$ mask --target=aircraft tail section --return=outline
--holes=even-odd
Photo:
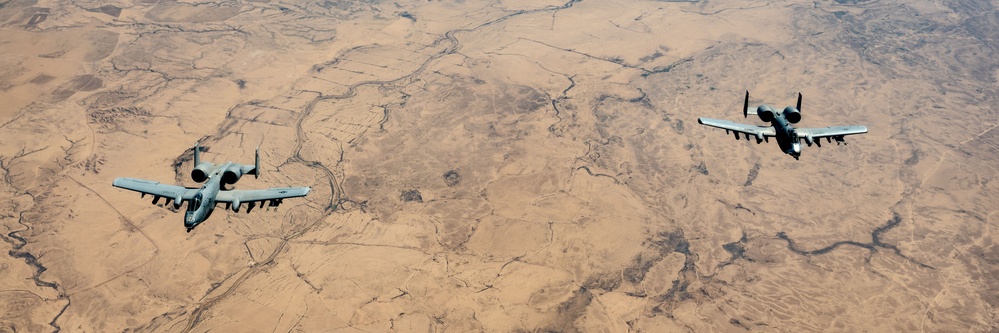
[[[255,155],[255,159],[254,170],[253,175],[254,173],[255,178],[259,178],[260,172],[261,172],[260,167],[259,146],[256,148]]]
[[[191,174],[192,180],[199,183],[206,181],[211,173],[214,166],[212,163],[206,162],[202,162],[200,159],[200,152],[201,150],[200,143],[196,143],[194,147],[193,158],[193,168]]]
[[[192,171],[192,179],[197,182],[203,182],[221,170],[226,184],[234,184],[243,175],[248,174],[252,174],[258,179],[261,172],[259,146],[258,146],[255,152],[255,159],[253,165],[231,163],[225,163],[218,166],[208,162],[202,162],[200,158],[200,152],[201,150],[200,143],[196,143],[194,147],[194,153],[193,157],[194,163],[194,168]]]
[[[200,153],[199,155],[200,147],[199,142],[196,142],[195,146],[194,147],[193,160],[193,164],[196,168],[200,163]]]
[[[746,92],[744,104],[744,109],[743,107],[744,113],[744,118],[748,118],[749,113],[750,115],[749,102],[749,91],[747,90]],[[755,114],[755,112],[751,113],[754,114]]]
[[[796,105],[796,109],[800,112],[801,111],[802,99],[802,94],[799,92]]]

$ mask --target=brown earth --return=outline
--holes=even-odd
[[[999,157],[999,12],[990,1],[599,1],[315,2],[15,1],[0,4],[0,240],[0,331],[662,331],[994,331],[999,329],[999,249],[991,232],[999,223],[997,164]],[[261,145],[263,177],[242,179],[235,187],[312,186],[310,196],[248,213],[219,210],[191,233],[184,233],[181,212],[109,185],[116,176],[136,177],[189,186],[193,143],[206,145],[205,160],[251,162],[254,146]],[[799,90],[804,96],[802,126],[866,125],[871,131],[842,145],[807,146],[800,162],[781,153],[774,144],[757,145],[696,124],[699,116],[760,123],[739,118],[744,90],[752,91],[753,103],[790,104]]]

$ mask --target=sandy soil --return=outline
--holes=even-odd
[[[999,91],[999,12],[990,1],[567,1],[240,1],[11,1],[0,3],[0,245],[0,331],[557,331],[561,332],[784,331],[995,331],[999,326],[999,248],[991,232],[998,229]],[[310,196],[248,213],[219,210],[193,232],[185,234],[180,211],[109,185],[116,176],[138,177],[190,186],[191,146],[200,140],[206,160],[252,162],[253,147],[261,145],[263,177],[242,179],[235,187],[312,186]],[[752,103],[791,104],[799,91],[804,94],[802,126],[867,125],[869,134],[849,138],[849,144],[805,148],[800,162],[781,153],[775,144],[757,145],[696,124],[700,116],[759,123],[739,118],[744,90],[752,91]]]

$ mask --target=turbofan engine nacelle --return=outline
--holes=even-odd
[[[791,106],[787,106],[782,113],[785,119],[792,124],[797,123],[801,120],[801,116],[800,111],[796,108]]]
[[[243,174],[242,169],[237,165],[232,165],[226,169],[223,173],[222,178],[222,182],[226,184],[235,184]]]
[[[205,162],[195,166],[195,167],[192,171],[191,176],[193,181],[198,182],[198,183],[203,182],[208,179],[209,172],[212,166],[210,163]]]
[[[757,110],[757,113],[760,119],[765,122],[771,122],[774,118],[775,114],[773,110],[770,106],[764,105],[760,105]]]

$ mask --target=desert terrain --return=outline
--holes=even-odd
[[[0,326],[1,332],[317,332],[513,332],[892,332],[996,332],[999,321],[999,203],[999,4],[989,0],[655,1],[376,1],[184,0],[84,1],[9,0],[0,2],[0,242]],[[260,145],[262,177],[243,177],[236,189],[310,185],[311,193],[278,206],[234,213],[219,205],[210,219],[187,234],[181,210],[110,185],[115,177],[133,177],[191,186],[192,146],[205,146],[204,161],[249,163]],[[773,142],[760,145],[696,123],[697,116],[760,124],[760,120],[740,118],[744,91],[752,92],[751,104],[789,105],[803,93],[802,126],[866,125],[870,133],[846,138],[850,144],[804,147],[800,162],[782,153]]]

